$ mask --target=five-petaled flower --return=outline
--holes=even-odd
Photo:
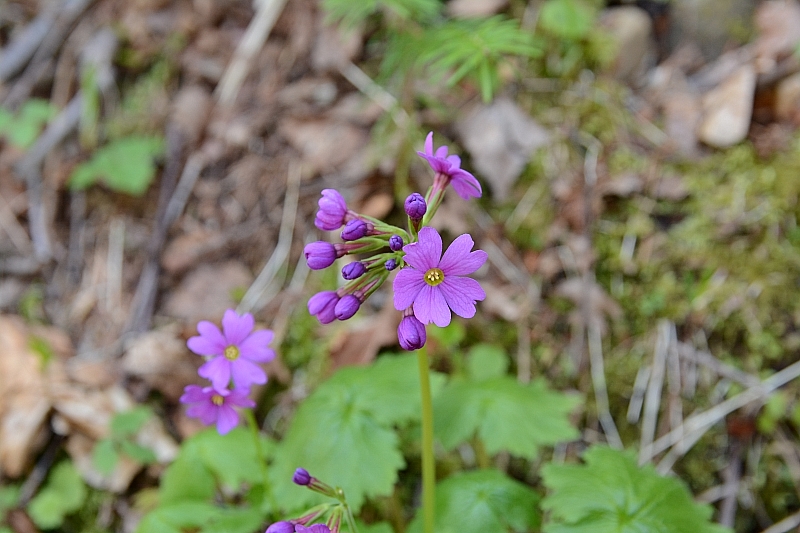
[[[255,384],[264,384],[267,380],[266,372],[256,364],[270,362],[275,356],[275,352],[267,346],[273,340],[273,332],[269,330],[252,331],[254,327],[254,317],[249,313],[239,316],[234,310],[230,309],[225,312],[222,321],[222,331],[213,323],[206,321],[199,322],[197,328],[200,335],[189,338],[187,344],[190,350],[199,355],[211,357],[198,371],[199,375],[210,380],[214,388],[218,390],[227,389],[232,378],[236,389],[246,389]]]
[[[482,190],[479,182],[472,174],[460,168],[461,160],[458,155],[448,155],[448,148],[445,144],[433,151],[433,132],[430,132],[426,138],[423,152],[417,151],[418,155],[426,159],[436,174],[434,180],[434,187],[437,187],[437,180],[444,181],[439,185],[443,190],[449,182],[455,190],[463,199],[482,196]]]
[[[403,259],[408,266],[398,272],[393,284],[394,294],[394,305],[397,310],[404,310],[413,304],[414,316],[424,324],[433,323],[441,327],[447,326],[451,320],[451,310],[461,317],[472,318],[476,313],[475,302],[485,299],[485,293],[477,281],[463,276],[474,272],[483,265],[487,258],[487,253],[481,250],[471,251],[474,243],[468,233],[457,237],[442,256],[442,240],[435,228],[425,227],[420,230],[418,242],[404,246],[405,255]]]
[[[248,398],[249,390],[245,389],[238,389],[230,390],[211,387],[201,387],[197,385],[189,385],[184,388],[184,392],[179,401],[188,405],[187,416],[195,418],[199,418],[206,426],[215,423],[220,434],[226,434],[239,424],[239,416],[234,407],[252,408],[256,405],[254,401]]]

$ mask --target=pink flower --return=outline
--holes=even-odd
[[[394,305],[397,310],[404,310],[413,304],[414,316],[423,324],[433,323],[441,327],[447,326],[451,320],[451,310],[461,317],[472,318],[476,313],[475,302],[485,299],[485,293],[477,281],[463,276],[475,272],[487,260],[487,253],[481,250],[471,251],[474,243],[469,234],[464,234],[455,239],[442,257],[442,240],[437,231],[430,227],[424,227],[420,230],[418,242],[404,246],[404,260],[408,266],[398,272],[393,284],[394,294]]]
[[[188,405],[187,416],[194,418],[199,418],[206,426],[216,422],[218,432],[224,435],[238,425],[239,415],[233,407],[255,408],[256,403],[248,397],[249,391],[237,389],[231,390],[208,387],[203,388],[197,385],[189,385],[184,388],[184,392],[179,401]]]
[[[247,389],[253,384],[264,384],[267,380],[264,370],[255,363],[269,363],[275,356],[274,351],[267,346],[273,340],[273,332],[269,330],[261,330],[253,332],[254,322],[253,316],[249,313],[239,316],[232,308],[225,312],[222,322],[222,333],[214,323],[206,321],[199,322],[197,328],[200,335],[189,338],[186,344],[190,350],[199,355],[213,357],[198,369],[199,375],[210,380],[214,388],[218,390],[227,389],[232,378],[236,389]]]
[[[436,173],[434,180],[434,188],[437,188],[437,180],[441,179],[443,182],[440,186],[443,190],[449,182],[455,190],[463,199],[482,196],[482,190],[479,182],[472,174],[460,168],[461,161],[458,155],[448,155],[448,148],[445,144],[436,149],[435,154],[433,148],[433,132],[429,132],[424,145],[425,151],[416,153],[427,160],[431,167]]]

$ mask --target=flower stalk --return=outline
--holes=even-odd
[[[431,391],[430,387],[429,362],[426,349],[424,346],[416,351],[418,364],[421,394],[422,434],[422,492],[424,533],[434,533],[435,519],[435,485],[436,481],[434,445],[433,440],[433,412]]]

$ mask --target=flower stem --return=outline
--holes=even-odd
[[[429,374],[429,365],[426,348],[424,346],[417,351],[418,366],[420,378],[422,418],[422,480],[423,520],[425,533],[434,533],[435,517],[435,461],[433,439],[433,414]]]
[[[263,449],[260,434],[260,429],[251,408],[243,410],[249,426],[254,443],[256,453],[258,458],[263,480],[264,494],[269,503],[271,508],[275,511],[276,505],[272,492],[267,469],[267,459]]]

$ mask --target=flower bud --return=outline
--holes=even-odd
[[[389,246],[391,250],[396,252],[402,250],[404,243],[403,239],[398,235],[392,235],[389,240]]]
[[[285,521],[279,521],[271,525],[266,529],[265,533],[295,533],[295,526],[291,522]]]
[[[419,349],[425,345],[426,341],[426,328],[415,316],[411,315],[403,318],[400,323],[397,330],[399,343],[403,349],[411,351]]]
[[[304,252],[309,268],[316,270],[320,270],[331,266],[337,258],[337,251],[333,244],[322,241],[318,241],[305,245]]]
[[[308,527],[305,527],[301,525],[297,525],[295,529],[295,533],[331,533],[331,531],[326,524],[315,524]]]
[[[361,238],[367,235],[373,229],[372,224],[360,219],[354,219],[347,222],[341,233],[341,238],[346,241],[353,241]]]
[[[316,316],[320,323],[325,324],[333,322],[336,318],[335,311],[335,307],[339,300],[339,297],[335,291],[324,291],[316,294],[309,299],[308,304],[308,309],[310,314]]]
[[[306,469],[302,468],[297,468],[293,476],[293,482],[298,485],[305,486],[309,485],[312,481],[312,477]]]
[[[357,261],[347,264],[342,270],[342,275],[345,280],[352,280],[356,279],[360,277],[366,272],[367,268],[362,262]]]
[[[351,294],[349,294],[342,297],[337,303],[335,307],[335,315],[338,320],[346,320],[350,318],[359,310],[361,303],[360,299]]]
[[[397,262],[394,258],[387,260],[384,264],[385,268],[387,271],[391,271],[397,268]]]
[[[347,207],[344,199],[339,192],[333,189],[325,189],[321,192],[322,196],[318,202],[319,208],[315,220],[315,226],[322,230],[330,231],[339,229],[344,224],[344,220],[347,213]]]
[[[411,193],[405,201],[404,205],[405,211],[409,218],[413,221],[421,221],[427,210],[427,205],[421,194],[417,193]]]

